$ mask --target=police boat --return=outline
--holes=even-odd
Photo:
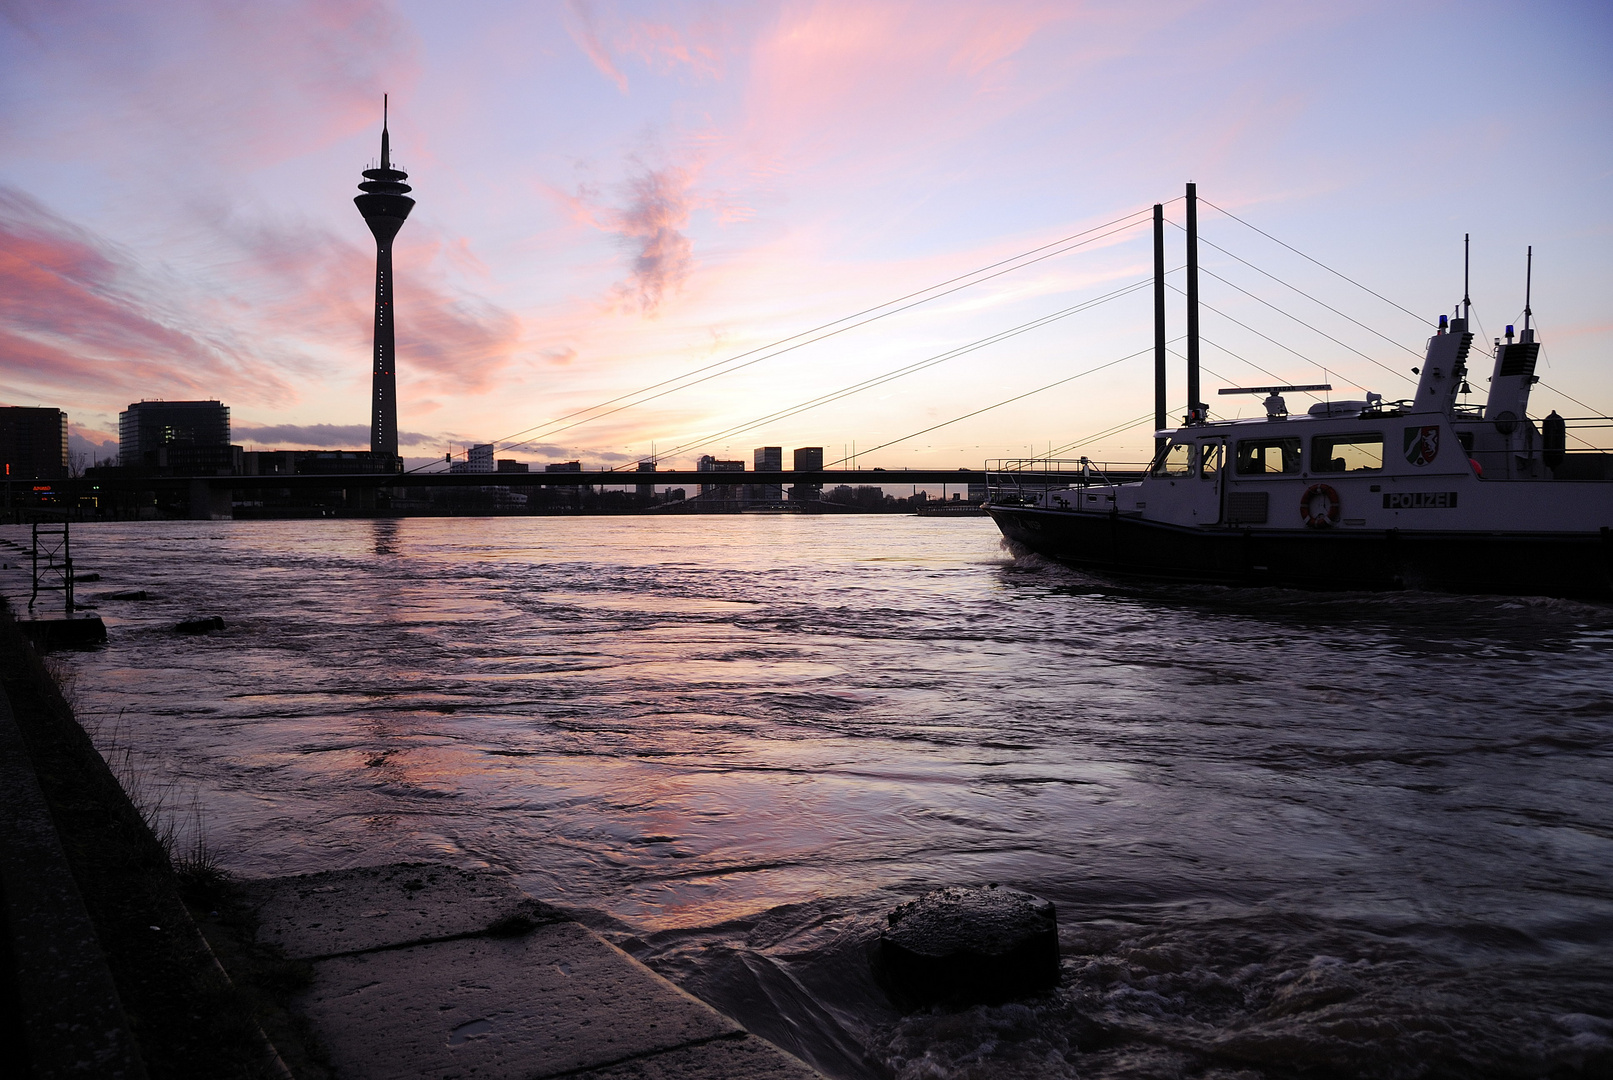
[[[1526,414],[1539,350],[1526,299],[1523,332],[1496,339],[1488,398],[1483,406],[1459,404],[1474,343],[1465,302],[1429,339],[1414,399],[1389,402],[1370,392],[1366,400],[1318,402],[1301,415],[1290,415],[1283,393],[1329,391],[1330,385],[1226,388],[1220,394],[1264,394],[1265,418],[1210,421],[1202,404],[1189,409],[1183,427],[1155,432],[1162,447],[1140,480],[1116,483],[1089,469],[1056,483],[1027,484],[1025,474],[992,473],[986,509],[1012,545],[1075,567],[1113,574],[1216,583],[1330,590],[1409,589],[1613,599],[1613,454],[1568,450],[1566,420],[1554,411],[1538,424]]]

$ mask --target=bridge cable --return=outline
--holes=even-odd
[[[1210,305],[1200,300],[1201,306],[1290,353],[1309,364],[1312,364],[1325,371],[1330,369],[1292,348],[1265,335]],[[1201,335],[1201,340],[1244,362],[1270,376],[1280,380],[1280,376],[1206,338]],[[1182,290],[1173,285],[1168,285],[1171,289],[1181,295],[1185,295]],[[1308,392],[1308,396],[1316,397]]]
[[[664,452],[664,456],[670,456],[748,431],[767,423],[793,416],[817,407],[887,383],[1010,338],[1141,290],[1151,283],[1152,277],[1133,282],[1113,291],[967,344],[821,395],[766,415],[722,430],[702,438],[679,444]]]
[[[1415,313],[1355,280],[1325,264],[1204,198],[1200,197],[1199,201],[1209,205],[1214,209],[1316,265],[1406,314],[1418,320],[1420,324],[1427,326],[1427,318]]]
[[[1143,355],[1151,354],[1154,348],[1151,344],[1146,348],[1104,363],[1075,374],[1037,388],[906,435],[858,452],[858,456],[874,452],[995,409],[1062,385]],[[828,464],[840,464],[848,460],[848,456]]]
[[[1245,290],[1206,268],[1200,267],[1201,272],[1220,281],[1236,291],[1277,312],[1282,314],[1310,330],[1375,365],[1403,379],[1405,375],[1401,372],[1356,349],[1264,299]],[[1407,348],[1415,356],[1421,356]]]
[[[1267,277],[1415,357],[1421,358],[1422,354],[1401,342],[1346,314],[1277,276],[1223,248],[1201,237],[1200,241],[1255,271]],[[1306,321],[1246,290],[1206,268],[1200,267],[1203,272],[1264,305],[1371,362],[1398,375],[1401,373],[1319,329]],[[1180,231],[1182,227],[1172,222]]]
[[[1133,227],[1140,222],[1130,220],[1151,213],[1151,209],[1135,212],[1019,254],[952,278],[847,316],[821,324],[815,327],[712,363],[613,398],[599,404],[578,410],[522,430],[498,441],[508,449],[526,445],[538,439],[578,425],[574,424],[527,438],[517,442],[512,441],[536,429],[543,428],[586,414],[669,385],[732,363],[757,353],[774,349],[789,342],[818,333],[841,324],[877,312],[882,313],[849,326],[845,326],[769,355],[750,362],[755,363],[814,342],[898,313],[961,290],[1012,272],[1100,240]],[[916,297],[925,297],[910,304],[888,311],[881,311]],[[675,387],[666,394],[707,380],[702,379]],[[749,363],[716,373],[708,378],[750,366]],[[627,408],[664,395],[658,394],[622,407]],[[1070,242],[1100,231],[1110,230],[1077,243]],[[1004,266],[1008,267],[985,277],[978,276]],[[591,419],[598,419],[622,410],[616,409]],[[938,293],[937,289],[944,289],[951,284],[957,286]],[[926,292],[936,294],[931,296],[925,296]],[[1038,255],[1037,259],[1029,259],[1033,255]],[[1049,252],[1049,248],[1060,248]],[[586,419],[577,423],[586,423]]]
[[[886,317],[912,308],[949,294],[993,278],[1033,264],[1107,237],[1134,227],[1139,223],[1135,223],[1120,227],[1078,243],[1070,245],[1062,249],[988,276],[976,280],[924,299],[871,317],[860,322],[834,330],[756,358],[745,363],[726,368],[725,370],[715,371],[700,378],[685,382],[662,391],[596,415],[589,416],[558,428],[550,428],[537,435],[531,436],[516,443],[510,443],[506,445],[506,450],[527,445],[541,438],[546,438],[558,433],[620,412],[670,394],[743,369],[817,342]],[[620,401],[646,392],[646,390],[676,382],[704,371],[709,371],[714,367],[720,367],[731,362],[760,351],[772,348],[781,342],[776,342],[772,345],[760,347],[705,367],[659,383],[654,386],[613,399],[613,401]],[[594,409],[586,409],[579,412],[590,412]],[[794,338],[786,338],[781,341],[790,341]],[[595,410],[604,406],[594,406]],[[804,335],[794,335],[799,338]],[[835,325],[832,323],[824,325]],[[578,413],[568,415],[578,415]]]
[[[1050,453],[1050,457],[1054,454],[1063,453],[1105,437],[1125,431],[1152,421],[1154,415],[1151,409],[1149,412],[1141,416],[1096,433],[1089,435],[1060,447]]]

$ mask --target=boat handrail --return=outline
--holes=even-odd
[[[1150,464],[1133,462],[1095,462],[1088,458],[1068,459],[1040,457],[991,459],[985,462],[986,485],[990,501],[1001,501],[1006,495],[1020,500],[1028,494],[1038,495],[1047,490],[1112,484],[1140,479],[1148,472]]]

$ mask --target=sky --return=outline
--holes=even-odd
[[[75,453],[91,461],[115,453],[118,412],[134,400],[218,398],[231,408],[234,439],[248,448],[366,447],[375,244],[350,199],[379,152],[382,93],[390,94],[393,160],[409,172],[417,205],[395,244],[399,430],[412,465],[494,441],[500,457],[618,466],[654,455],[673,468],[706,453],[748,460],[757,446],[819,446],[862,467],[978,467],[988,459],[1049,454],[1118,463],[1146,460],[1152,447],[1152,291],[1151,205],[1165,203],[1171,349],[1183,348],[1184,184],[1200,192],[1204,388],[1214,416],[1258,415],[1259,397],[1215,395],[1219,387],[1329,381],[1333,397],[1407,396],[1430,328],[1462,298],[1463,234],[1472,234],[1471,294],[1483,343],[1523,318],[1526,246],[1534,246],[1532,305],[1545,356],[1531,411],[1579,417],[1613,411],[1613,10],[1603,3],[974,2],[464,3],[0,0],[0,403],[64,408]],[[1185,405],[1182,360],[1171,359],[1172,412]]]

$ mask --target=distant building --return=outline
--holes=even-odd
[[[529,473],[529,464],[520,462],[513,459],[498,459],[496,465],[496,471],[499,473]]]
[[[546,464],[544,472],[549,473],[580,473],[584,471],[579,459],[568,462]],[[593,494],[593,485],[567,485],[566,490],[575,494],[579,501],[584,494]]]
[[[450,462],[449,472],[457,474],[495,473],[494,448],[493,444],[474,444],[467,449],[465,460]]]
[[[240,466],[241,449],[230,445],[230,409],[216,400],[198,401],[157,401],[134,402],[119,416],[119,459],[122,466],[166,467],[182,472],[213,472],[223,469],[234,470]]]
[[[653,498],[655,487],[653,482],[637,484],[635,491],[638,496],[644,498]],[[638,461],[636,471],[640,473],[655,473],[657,469],[657,461]]]
[[[815,472],[822,471],[824,466],[824,453],[822,447],[806,447],[794,449],[792,467],[795,472]],[[805,484],[798,482],[791,487],[790,499],[804,501],[821,499],[821,484]]]
[[[67,418],[65,413],[55,408],[0,407],[0,456],[3,460],[5,476],[14,479],[62,479],[68,476]]]
[[[246,451],[243,455],[242,474],[256,476],[281,475],[292,475],[298,471],[297,464],[302,452],[286,450],[264,450],[262,451]]]
[[[783,468],[783,452],[781,447],[760,447],[753,451],[754,471],[759,473],[768,472],[781,472]],[[749,499],[754,502],[780,502],[783,498],[783,486],[776,484],[749,485]]]
[[[237,475],[243,471],[244,454],[240,445],[208,446],[194,446],[174,445],[156,448],[154,464],[175,474],[186,475]]]
[[[699,498],[704,502],[741,504],[743,500],[743,487],[738,485],[701,484]],[[745,472],[745,463],[741,460],[726,460],[718,459],[711,455],[702,455],[697,462],[697,472]]]
[[[372,451],[338,450],[319,450],[315,451],[271,451],[258,453],[259,474],[272,474],[279,471],[281,461],[288,460],[296,474],[336,475],[361,474],[398,471],[398,457],[390,454],[377,454]],[[275,455],[266,461],[266,455]]]

